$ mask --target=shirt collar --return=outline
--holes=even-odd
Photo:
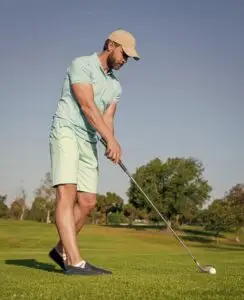
[[[106,73],[104,70],[102,66],[99,58],[97,53],[96,51],[93,55],[96,65],[99,67],[105,76],[109,76],[117,79],[112,70],[110,70]]]

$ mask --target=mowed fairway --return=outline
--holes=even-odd
[[[187,233],[190,239],[201,238],[204,242],[186,242],[192,252],[202,264],[214,264],[218,270],[216,275],[200,274],[191,259],[171,234],[163,233],[157,230],[141,230],[95,226],[90,225],[85,227],[79,237],[79,243],[83,257],[92,263],[113,270],[113,275],[98,276],[94,277],[66,276],[52,263],[47,254],[56,241],[56,233],[54,225],[23,221],[6,221],[0,220],[0,299],[102,299],[106,300],[139,299],[182,299],[225,299],[232,300],[244,299],[244,245],[237,245],[224,242],[218,247],[207,239],[195,236],[191,233]]]

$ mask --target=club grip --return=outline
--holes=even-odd
[[[100,142],[104,145],[105,149],[107,147],[107,143],[104,138],[100,137],[99,138]],[[124,164],[123,164],[121,160],[119,162],[120,167],[127,173],[128,173],[128,171]]]
[[[99,138],[100,142],[106,147],[107,147],[107,144],[104,138],[100,137],[102,138]]]

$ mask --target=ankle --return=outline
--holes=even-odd
[[[86,261],[84,260],[80,260],[77,264],[73,264],[74,267],[79,267],[84,268],[86,263]]]
[[[56,246],[55,247],[56,251],[58,252],[60,256],[63,256],[61,257],[65,260],[67,260],[67,257],[64,249],[61,242],[58,242]]]
[[[67,258],[67,264],[69,265],[76,266],[80,264],[82,263],[80,262],[84,262],[83,258],[79,258],[81,257],[73,259]]]

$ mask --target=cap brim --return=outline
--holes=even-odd
[[[137,53],[136,49],[132,48],[123,47],[122,45],[122,47],[124,51],[128,56],[133,58],[134,59],[138,61],[140,58],[139,54]]]

